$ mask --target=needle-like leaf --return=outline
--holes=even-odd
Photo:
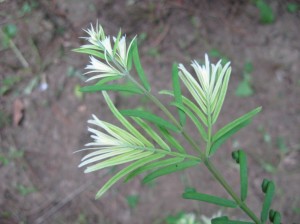
[[[225,134],[236,127],[242,123],[243,123],[248,120],[252,119],[255,115],[261,111],[261,107],[257,107],[259,108],[254,109],[231,122],[226,125],[217,132],[213,137],[213,142],[218,140],[220,138]]]
[[[176,149],[181,153],[187,154],[186,153],[186,152],[183,146],[171,135],[167,129],[162,127],[158,126],[158,128],[161,132],[161,133],[166,140]]]
[[[73,49],[74,52],[86,54],[101,58],[101,59],[105,60],[105,58],[104,54],[98,51],[93,49],[83,48],[76,48],[78,49]]]
[[[199,164],[199,161],[191,160],[185,160],[187,161],[180,162],[158,169],[144,177],[145,178],[141,181],[144,183],[147,183],[161,176],[176,172],[195,166]]]
[[[186,199],[190,199],[195,200],[202,201],[218,205],[226,207],[235,208],[237,207],[237,205],[234,201],[222,198],[212,195],[204,194],[196,192],[186,192],[184,193],[183,193],[182,197]]]
[[[201,123],[196,117],[188,108],[184,107],[180,104],[179,104],[176,102],[172,102],[171,105],[173,105],[177,107],[181,110],[187,115],[188,115],[191,120],[192,120],[194,124],[197,128],[200,134],[205,141],[207,141],[207,134],[204,128]]]
[[[106,92],[104,91],[103,90],[103,95],[108,105],[112,112],[115,116],[127,129],[130,132],[138,139],[143,142],[146,146],[150,146],[151,147],[153,146],[151,142],[150,142],[134,127],[129,123],[117,109],[112,102],[110,98]]]
[[[215,110],[214,109],[212,119],[212,123],[213,125],[216,121],[218,117],[222,107],[227,91],[227,89],[231,72],[231,68],[228,68],[225,75],[220,92],[220,96],[219,94]],[[212,100],[211,103],[213,100],[212,98]]]
[[[249,124],[250,124],[251,120],[246,120],[245,122],[241,123],[233,128],[231,129],[223,135],[216,140],[214,140],[212,145],[210,149],[209,156],[212,156],[224,142],[239,130],[243,128]]]
[[[134,44],[133,53],[133,61],[139,77],[143,85],[147,91],[150,91],[151,88],[146,76],[145,75],[144,70],[141,64],[139,55],[138,50],[137,40],[135,40],[133,44]]]
[[[182,101],[182,97],[180,85],[178,73],[178,67],[177,63],[174,63],[172,66],[172,79],[173,87],[175,102],[179,105],[183,107]],[[179,119],[181,126],[184,126],[185,124],[185,114],[179,107],[178,109]]]
[[[146,122],[141,119],[137,117],[132,117],[133,120],[144,129],[147,134],[163,149],[170,151],[172,151],[171,150],[167,143],[151,128]]]
[[[177,127],[168,121],[156,115],[146,111],[138,110],[120,110],[121,114],[125,116],[137,117],[149,121],[158,126],[166,128],[173,131],[178,132],[180,131]]]
[[[154,155],[149,156],[141,159],[135,162],[123,169],[115,175],[100,189],[96,195],[96,199],[100,198],[109,188],[119,180],[131,172],[140,167],[152,161],[162,158],[163,156],[158,154],[154,154]]]
[[[177,164],[183,161],[184,159],[185,158],[180,158],[174,157],[176,158],[171,158],[163,160],[160,160],[144,166],[139,168],[132,172],[125,178],[124,182],[127,182],[138,175],[147,171],[160,168],[163,167],[165,167],[173,164]]]
[[[207,127],[207,119],[203,112],[190,100],[187,98],[186,97],[182,96],[182,100],[184,105],[194,112],[201,120]],[[163,90],[159,92],[159,94],[163,94],[167,95],[174,96],[173,92],[169,90]]]
[[[115,55],[119,44],[120,39],[122,34],[121,29],[120,30],[115,41],[113,49],[113,55]]]
[[[135,86],[130,85],[126,86],[127,85],[111,84],[103,84],[105,85],[100,85],[86,86],[81,88],[80,90],[83,92],[90,92],[107,91],[116,91],[132,93],[137,94],[143,94],[143,91],[137,87]]]

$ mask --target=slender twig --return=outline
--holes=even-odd
[[[17,47],[11,38],[10,38],[5,34],[6,33],[1,30],[3,29],[0,29],[1,35],[2,35],[8,39],[10,48],[11,48],[20,62],[24,68],[28,68],[29,67],[29,63],[26,60],[21,52]]]
[[[43,223],[49,218],[57,212],[69,202],[72,200],[86,189],[94,183],[94,182],[91,181],[81,186],[75,190],[70,194],[62,200],[56,205],[52,207],[52,208],[48,210],[41,216],[36,219],[34,223],[37,224],[41,224]]]

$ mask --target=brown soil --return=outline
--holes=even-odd
[[[0,50],[0,87],[4,85],[5,78],[15,76],[21,79],[0,98],[0,159],[0,223],[34,223],[126,223],[164,223],[164,217],[182,211],[209,216],[220,208],[211,205],[183,200],[180,196],[185,186],[190,184],[203,192],[227,197],[225,191],[215,182],[203,166],[178,175],[174,174],[157,180],[154,185],[144,186],[137,179],[129,183],[116,185],[100,200],[94,200],[95,193],[109,176],[108,170],[88,175],[77,167],[82,154],[72,154],[76,149],[80,149],[89,139],[85,122],[93,113],[105,120],[114,122],[100,94],[85,94],[82,99],[74,94],[75,85],[85,85],[79,77],[88,61],[86,56],[73,53],[72,49],[83,43],[78,37],[85,35],[82,30],[98,20],[110,35],[115,35],[120,27],[129,38],[141,33],[144,37],[140,45],[143,64],[152,85],[153,92],[171,88],[171,65],[174,60],[188,65],[191,59],[203,59],[205,53],[216,49],[232,61],[233,71],[227,97],[224,105],[218,127],[249,110],[261,105],[264,111],[249,126],[227,142],[213,159],[230,183],[238,190],[238,174],[229,156],[232,150],[241,147],[250,155],[250,180],[249,205],[259,215],[262,196],[260,185],[263,178],[273,178],[277,187],[277,194],[273,208],[282,212],[283,223],[299,223],[300,218],[299,165],[300,151],[299,130],[300,124],[300,76],[299,13],[289,13],[286,9],[287,1],[269,1],[276,16],[275,22],[267,25],[260,24],[259,11],[251,1],[197,1],[177,0],[173,1],[99,0],[78,1],[70,0],[29,1],[39,3],[23,16],[21,10],[25,2],[21,0],[11,1],[0,1],[0,27],[13,23],[19,30],[13,41],[28,63],[30,68],[24,68],[12,50],[8,48]],[[235,95],[235,90],[243,78],[243,65],[250,60],[255,68],[251,73],[254,95],[242,98]],[[138,103],[125,96],[113,96],[119,107],[134,107]],[[139,201],[136,208],[130,209],[126,199],[128,195],[139,195]],[[224,213],[234,217],[245,217],[241,212],[224,209]],[[48,83],[48,88],[42,92],[41,83]],[[161,98],[167,103],[168,98]]]

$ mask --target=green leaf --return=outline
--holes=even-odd
[[[203,123],[207,126],[207,119],[205,115],[203,113],[192,101],[187,98],[183,96],[182,95],[182,100],[185,106],[189,108],[191,110],[200,118]],[[161,94],[162,94],[174,96],[173,92],[169,90],[163,90],[158,93]]]
[[[256,7],[259,9],[260,13],[260,22],[264,24],[269,24],[274,22],[275,20],[275,16],[271,7],[263,0],[257,0],[256,3]]]
[[[182,196],[184,199],[188,199],[202,201],[214,204],[221,206],[233,208],[236,208],[237,206],[237,205],[234,201],[226,199],[211,195],[194,192],[186,192],[182,194]]]
[[[250,121],[255,115],[261,111],[262,107],[257,107],[256,109],[252,110],[249,112],[243,115],[231,122],[226,125],[218,131],[217,132],[213,137],[212,140],[214,142],[216,141],[228,132],[230,131],[242,123],[247,122],[245,121]]]
[[[119,41],[121,37],[122,33],[121,32],[121,28],[115,41],[115,43],[113,49],[113,55],[117,54],[116,53],[116,51],[118,47]]]
[[[175,102],[179,105],[183,107],[182,100],[182,96],[179,79],[178,72],[178,64],[176,63],[175,62],[172,66],[172,79],[173,87]],[[184,126],[186,121],[185,114],[182,110],[183,109],[178,108],[179,118],[181,126]]]
[[[95,85],[103,85],[107,83],[108,82],[109,82],[120,79],[121,78],[123,77],[121,76],[110,76],[108,77],[102,78],[102,79],[98,81]]]
[[[184,73],[180,72],[179,75],[181,79],[190,93],[198,104],[203,112],[206,114],[207,114],[207,107],[204,93],[200,86],[190,73]]]
[[[229,67],[226,71],[223,82],[221,87],[219,96],[218,97],[216,107],[213,113],[212,120],[212,124],[214,124],[216,122],[222,107],[227,91],[229,80],[231,72],[231,67]]]
[[[232,154],[232,156],[236,161],[239,165],[240,169],[240,186],[241,200],[244,201],[245,201],[247,197],[248,187],[248,178],[247,161],[247,156],[243,150],[237,150],[239,151],[234,151]]]
[[[166,144],[164,140],[150,127],[146,122],[139,118],[135,117],[131,118],[140,126],[141,126],[150,137],[163,149],[169,151],[171,151],[170,147]]]
[[[168,130],[164,128],[159,126],[160,127],[158,127],[161,132],[161,133],[168,142],[176,149],[181,153],[187,154],[186,153],[186,152],[182,145],[168,132]]]
[[[127,130],[133,134],[133,135],[147,146],[153,147],[152,146],[154,145],[146,139],[134,126],[130,124],[127,120],[117,109],[114,105],[109,96],[106,92],[107,91],[104,91],[102,92],[106,102],[108,105],[108,106],[114,115],[123,125]]]
[[[144,152],[140,150],[134,150],[112,158],[108,159],[104,161],[91,166],[87,167],[84,172],[87,173],[93,172],[101,169],[113,166],[122,164],[133,161],[149,156],[150,155],[154,153],[152,152],[148,152],[150,151]]]
[[[8,38],[11,39],[15,37],[17,33],[18,30],[16,25],[14,24],[8,24],[4,26],[3,31]]]
[[[235,92],[235,95],[239,97],[248,97],[253,95],[254,93],[254,91],[251,85],[251,76],[249,75],[245,75],[243,81],[242,81],[239,83]]]
[[[144,183],[147,183],[161,176],[169,174],[176,172],[195,166],[199,164],[199,161],[192,160],[188,160],[186,161],[185,161],[170,165],[163,168],[158,169],[144,177],[145,178],[141,181]]]
[[[197,128],[200,134],[205,141],[207,141],[207,134],[204,128],[201,123],[196,117],[188,108],[184,107],[180,104],[179,104],[176,102],[172,102],[171,105],[173,105],[177,107],[181,110],[186,114],[189,116],[189,117],[193,122]]]
[[[252,73],[254,69],[253,64],[251,61],[246,61],[244,65],[244,70],[243,68],[244,72],[244,73],[248,74]]]
[[[220,217],[219,217],[211,219],[211,224],[224,224],[228,221],[229,221],[228,217],[226,216],[222,216]]]
[[[78,48],[71,50],[78,53],[81,53],[86,54],[98,57],[104,60],[105,60],[105,58],[104,54],[103,54],[100,52],[92,49],[84,48]]]
[[[130,86],[123,85],[117,84],[107,84],[101,85],[95,84],[97,85],[90,86],[86,86],[81,88],[80,90],[83,92],[90,92],[107,91],[118,91],[131,93],[138,94],[143,94],[142,89],[141,91],[138,87],[130,85]]]
[[[299,4],[297,3],[288,3],[286,7],[287,7],[287,11],[290,13],[296,13],[300,8]]]
[[[106,153],[100,154],[102,155],[95,156],[91,158],[87,159],[80,163],[81,164],[77,167],[81,167],[91,163],[98,162],[105,159],[119,155],[123,154],[128,155],[125,153],[128,153],[133,151],[134,149],[121,149],[117,150],[114,150]],[[101,151],[103,150],[98,150]],[[129,154],[132,155],[131,153]]]
[[[214,87],[213,92],[210,98],[211,103],[212,102],[220,100],[219,99],[219,98],[225,78],[223,77],[230,76],[231,71],[230,62],[228,62],[224,67],[220,66],[216,72],[215,76],[216,82]]]
[[[170,159],[161,160],[152,163],[139,168],[132,172],[125,178],[124,182],[127,182],[138,175],[145,172],[150,170],[159,168],[168,166],[170,165],[179,163],[183,161],[185,159],[183,158],[168,158]]]
[[[136,37],[130,42],[127,52],[127,67],[128,71],[130,71],[132,67],[133,51],[135,47],[134,45],[136,38]]]
[[[140,59],[138,52],[138,47],[136,39],[134,42],[133,55],[133,61],[139,77],[143,85],[147,91],[150,91],[150,85],[145,74],[141,64]]]
[[[158,126],[166,128],[173,131],[178,132],[180,131],[177,127],[168,121],[158,116],[146,111],[138,110],[120,110],[121,114],[125,116],[137,117],[151,122]]]
[[[223,143],[234,134],[238,131],[243,128],[249,124],[250,124],[251,120],[248,120],[244,122],[234,127],[234,128],[227,132],[219,138],[213,142],[213,143],[210,149],[209,156],[212,156]]]
[[[139,195],[129,195],[126,197],[128,206],[132,209],[135,209],[136,208],[139,201]]]
[[[240,172],[241,190],[241,200],[244,201],[245,201],[247,197],[248,187],[248,176],[247,161],[247,157],[245,153],[241,150],[240,153],[239,164],[240,162]]]
[[[162,157],[163,156],[159,154],[155,154],[144,158],[143,158],[131,164],[125,168],[123,169],[115,175],[100,189],[96,195],[96,199],[100,198],[110,187],[123,177],[125,176],[136,169],[150,162],[158,159]]]
[[[221,217],[215,218],[211,220],[211,223],[214,224],[255,224],[252,222],[243,221],[233,220],[229,220],[227,216],[223,216]]]
[[[268,217],[269,211],[273,198],[275,191],[275,186],[273,182],[274,181],[269,181],[265,179],[263,182],[262,187],[267,189],[263,189],[264,193],[265,193],[265,197],[263,202],[261,214],[261,220],[264,224],[266,222]]]
[[[76,97],[80,100],[82,100],[84,95],[82,91],[81,92],[81,88],[79,84],[76,84],[74,87],[73,92]]]

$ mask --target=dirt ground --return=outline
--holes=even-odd
[[[0,224],[24,223],[33,224],[50,223],[74,224],[115,223],[166,223],[166,218],[179,212],[194,213],[198,220],[201,215],[209,216],[219,210],[216,206],[184,200],[180,196],[184,188],[191,185],[203,192],[227,197],[225,193],[202,166],[180,174],[174,174],[145,186],[137,179],[127,184],[117,184],[101,200],[94,200],[94,195],[110,174],[108,170],[88,175],[77,167],[82,155],[72,153],[89,141],[86,122],[92,113],[110,122],[114,121],[100,94],[81,94],[77,92],[79,85],[84,85],[81,75],[89,57],[70,51],[84,43],[78,38],[85,35],[83,29],[98,20],[110,35],[116,35],[120,27],[129,39],[138,33],[143,64],[152,86],[153,92],[163,89],[171,89],[171,65],[175,60],[188,66],[193,58],[203,60],[206,52],[216,59],[222,57],[231,60],[233,69],[230,84],[218,127],[258,106],[263,106],[263,111],[250,125],[228,141],[213,159],[230,183],[238,190],[239,179],[237,171],[230,158],[231,151],[241,147],[249,154],[250,175],[249,205],[258,215],[263,197],[260,185],[263,178],[273,178],[277,187],[277,194],[273,207],[282,212],[283,223],[300,223],[300,164],[300,115],[300,11],[292,13],[287,10],[287,1],[268,1],[276,17],[274,22],[264,25],[260,20],[260,12],[252,1],[211,1],[165,0],[161,1],[113,0],[38,0],[1,0],[0,5],[0,25],[2,29],[9,24],[14,24],[18,30],[12,40],[15,47],[0,46],[0,140]],[[131,108],[145,101],[132,100],[126,95],[112,95],[119,108]],[[235,217],[245,217],[242,213],[224,208],[223,213]],[[160,98],[166,103],[169,98]]]

